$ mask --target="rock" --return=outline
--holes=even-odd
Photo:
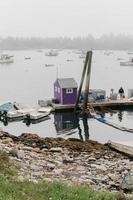
[[[63,151],[61,147],[59,147],[53,148],[55,147],[49,149],[51,150],[48,151],[53,152],[57,152],[61,153]]]
[[[121,188],[124,189],[128,190],[133,191],[133,173],[126,173],[123,179],[121,184]]]
[[[63,170],[64,169],[54,169],[53,172],[54,174],[58,175],[62,174]]]
[[[23,182],[25,180],[24,177],[25,176],[19,175],[17,178],[17,180]]]
[[[117,181],[120,179],[120,176],[113,174],[108,174],[108,176],[111,180],[116,182]]]
[[[53,170],[55,168],[55,164],[54,164],[50,163],[52,164],[47,164],[47,169],[49,170]]]
[[[36,147],[37,148],[32,148],[33,153],[34,152],[39,153],[41,152],[40,148]]]
[[[103,165],[97,165],[96,170],[101,171],[107,171],[107,167],[106,167]]]
[[[24,146],[21,148],[25,151],[30,151],[34,148],[29,146],[28,146]]]
[[[65,157],[64,157],[62,161],[64,165],[65,164],[72,163],[74,161],[73,158],[67,156]]]
[[[41,171],[43,171],[43,167],[42,166],[38,166],[34,164],[31,164],[30,166],[30,170],[32,170],[36,172]]]
[[[89,156],[88,161],[96,161],[96,158],[92,157],[90,157]]]
[[[47,152],[48,150],[48,148],[42,148],[41,151],[43,152]]]
[[[23,159],[25,155],[23,150],[19,150],[15,148],[12,149],[12,151],[11,149],[9,153],[14,157],[17,157],[19,159]]]
[[[6,138],[2,140],[2,143],[7,144],[13,143],[13,139],[11,138]]]
[[[9,153],[14,157],[17,157],[18,151],[18,150],[14,148],[12,149],[11,149]]]

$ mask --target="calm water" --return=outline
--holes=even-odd
[[[36,105],[39,99],[44,99],[49,97],[53,97],[53,83],[57,77],[74,77],[79,84],[83,67],[83,59],[80,59],[78,54],[71,50],[63,50],[59,52],[59,56],[55,57],[49,57],[44,55],[47,50],[43,50],[43,52],[38,52],[34,50],[29,51],[6,51],[2,52],[10,55],[14,55],[14,63],[10,64],[0,64],[0,82],[1,80],[0,89],[1,93],[0,97],[0,101],[4,101],[9,100]],[[69,137],[74,137],[86,139],[88,138],[100,141],[101,142],[106,142],[110,139],[115,140],[133,140],[133,134],[122,132],[94,120],[95,119],[82,120],[75,120],[75,116],[69,113],[59,113],[61,114],[51,115],[51,119],[37,124],[31,124],[28,126],[22,122],[14,122],[10,123],[5,127],[1,121],[0,125],[4,130],[16,135],[19,135],[24,132],[29,132],[36,133],[44,137],[48,136],[54,137],[58,136]],[[133,88],[133,82],[132,77],[133,71],[133,67],[124,67],[120,66],[118,58],[122,58],[128,61],[129,57],[126,51],[115,51],[108,56],[104,54],[104,51],[94,51],[93,56],[90,88],[105,89],[108,96],[112,87],[116,93],[121,85],[124,87],[126,96],[129,88]],[[129,128],[133,128],[133,111],[111,114],[106,114],[107,119],[116,123],[120,124]],[[73,129],[72,133],[65,134],[61,134],[62,130],[70,130]],[[45,67],[45,64],[54,64],[54,67]],[[28,60],[24,57],[32,57]],[[71,62],[67,62],[67,59],[72,60]]]

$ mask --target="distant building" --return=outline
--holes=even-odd
[[[65,78],[59,79],[60,78],[56,79],[55,83],[54,84],[54,98],[61,104],[74,104],[76,103],[77,93],[77,86],[78,88],[76,81],[72,78]]]

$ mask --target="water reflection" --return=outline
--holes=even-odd
[[[81,116],[78,114],[66,112],[61,112],[63,113],[55,113],[54,116],[54,120],[55,128],[58,136],[59,135],[64,135],[62,134],[69,135],[78,134],[80,139],[83,141],[84,140],[89,140],[89,131],[88,120],[88,116],[89,115],[85,114],[82,116]],[[81,128],[80,123],[81,121],[83,124],[84,130],[84,132]],[[83,135],[82,130],[84,133]]]
[[[118,112],[118,118],[119,122],[122,122],[123,117],[123,113],[120,109]]]

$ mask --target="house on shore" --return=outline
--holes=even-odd
[[[57,78],[54,84],[54,97],[59,103],[64,105],[67,104],[74,104],[76,103],[77,93],[77,88],[78,86],[76,82],[73,78],[61,78],[63,79]]]

